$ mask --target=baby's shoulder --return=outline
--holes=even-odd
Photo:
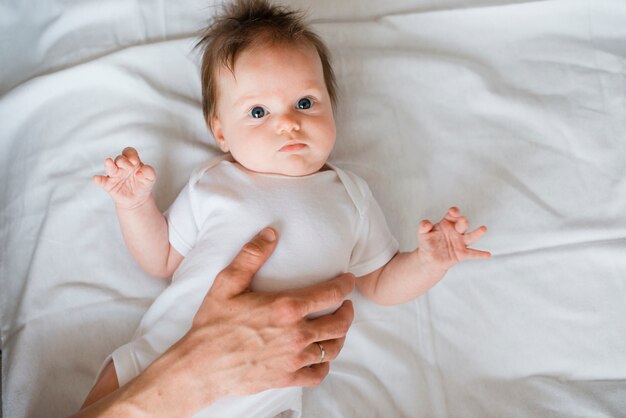
[[[342,183],[351,199],[361,214],[362,214],[366,211],[372,196],[371,191],[366,181],[361,177],[350,171],[331,164],[328,164],[335,172]]]
[[[192,171],[189,182],[191,184],[197,184],[201,179],[209,174],[213,174],[223,168],[223,163],[228,164],[233,162],[232,156],[229,153],[224,155],[216,156],[199,165]]]

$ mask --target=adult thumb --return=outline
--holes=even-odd
[[[242,247],[238,254],[228,266],[218,274],[210,290],[211,295],[228,298],[244,292],[248,290],[253,277],[269,258],[275,249],[277,244],[277,234],[275,230],[269,227],[264,229]]]

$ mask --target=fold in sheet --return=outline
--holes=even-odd
[[[489,231],[479,246],[494,253],[493,260],[462,264],[452,269],[441,283],[417,301],[390,308],[375,306],[355,293],[356,317],[342,354],[322,386],[304,391],[304,417],[378,416],[478,417],[519,416],[620,416],[626,408],[626,334],[625,275],[626,225],[623,220],[623,203],[626,199],[625,133],[626,129],[626,3],[617,1],[558,0],[547,2],[485,1],[297,1],[292,4],[305,6],[332,51],[340,89],[337,145],[330,162],[366,178],[403,250],[415,248],[417,223],[424,217],[436,221],[451,204],[464,209],[473,225],[487,224]],[[92,1],[1,4],[0,97],[0,304],[4,417],[69,416],[83,401],[104,358],[130,338],[145,309],[165,285],[143,274],[125,249],[111,202],[91,181],[91,175],[101,172],[103,159],[132,144],[160,173],[155,197],[162,210],[170,204],[196,165],[219,153],[201,118],[198,57],[192,34],[207,22],[217,2]]]

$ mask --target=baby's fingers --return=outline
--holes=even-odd
[[[95,175],[92,177],[94,183],[99,186],[103,188],[105,187],[107,180],[107,176]]]
[[[444,216],[444,220],[445,219],[451,222],[455,222],[461,217],[461,213],[459,209],[456,207],[450,207]]]
[[[105,173],[109,176],[114,176],[118,171],[118,167],[115,163],[111,158],[107,158],[105,161],[104,165]]]
[[[115,164],[118,168],[126,170],[131,170],[135,168],[134,164],[132,164],[126,156],[122,155],[118,155],[115,160]]]
[[[469,224],[466,217],[461,214],[460,210],[456,207],[450,207],[445,215],[443,219],[452,223],[457,233],[463,234],[468,230]]]
[[[127,158],[130,163],[134,166],[140,165],[141,161],[137,151],[133,148],[131,147],[127,147],[122,151],[122,155]]]
[[[491,253],[486,251],[477,250],[471,249],[465,249],[467,250],[463,253],[462,260],[474,260],[487,259],[491,257]]]
[[[426,220],[422,220],[419,224],[418,229],[418,234],[424,234],[428,233],[432,230],[434,226],[430,221]]]
[[[152,167],[148,165],[142,165],[140,169],[137,171],[136,175],[140,178],[149,182],[154,182],[156,179],[156,172],[153,167]]]
[[[482,238],[482,237],[487,231],[487,227],[485,226],[481,226],[475,230],[464,235],[463,237],[464,243],[466,246],[470,246],[475,243]]]
[[[456,231],[460,234],[465,234],[469,227],[469,222],[466,220],[468,219],[463,216],[459,216],[454,223],[454,227]]]

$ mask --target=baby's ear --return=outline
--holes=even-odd
[[[221,123],[217,117],[213,117],[211,120],[210,128],[213,133],[213,135],[217,144],[223,152],[228,152],[229,150],[228,146],[224,138],[223,131],[221,125]]]

